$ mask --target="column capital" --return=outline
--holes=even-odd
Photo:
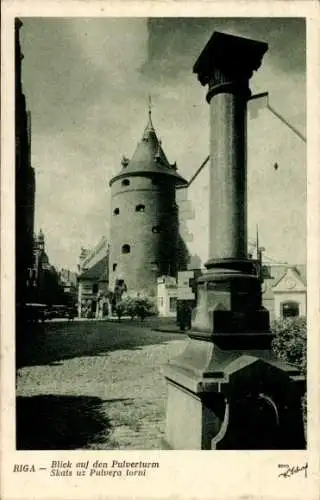
[[[241,92],[247,95],[247,99],[250,96],[249,81],[254,71],[260,67],[263,56],[268,49],[268,45],[265,43],[219,32],[214,32],[212,36],[200,55],[193,68],[193,72],[198,75],[198,79],[203,86],[209,85],[209,92],[207,98],[208,102],[213,95],[222,92]]]

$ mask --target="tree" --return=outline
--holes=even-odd
[[[138,317],[143,321],[145,317],[157,314],[157,310],[153,301],[147,297],[126,297],[118,302],[115,309],[119,320],[119,322],[122,316],[130,316],[132,320],[136,317]]]
[[[272,348],[278,357],[284,361],[293,364],[299,368],[302,374],[306,376],[307,366],[307,325],[305,317],[300,317],[296,318],[289,318],[285,320],[278,320],[273,322],[272,326],[272,330],[275,334],[275,337],[272,343]],[[302,399],[302,404],[305,428],[305,432],[306,434],[307,418],[307,393],[305,393]]]
[[[306,317],[299,317],[297,318],[289,318],[285,320],[275,320],[272,325],[272,330],[275,334],[275,337],[272,343],[272,348],[279,358],[287,362],[295,365],[301,370],[304,375],[306,375],[307,360],[307,338]]]

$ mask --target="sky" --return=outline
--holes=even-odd
[[[93,247],[104,235],[108,237],[110,217],[110,178],[120,170],[122,154],[131,157],[147,123],[148,98],[151,94],[153,123],[169,161],[176,161],[180,173],[189,180],[209,153],[209,109],[205,99],[206,89],[201,86],[192,70],[194,63],[213,32],[217,30],[267,42],[269,46],[261,67],[250,80],[252,94],[268,91],[270,104],[302,133],[306,135],[306,60],[305,24],[303,19],[239,18],[24,18],[21,39],[24,56],[22,69],[23,87],[32,118],[32,162],[36,175],[36,230],[42,229],[45,235],[47,252],[52,265],[76,270],[81,247]],[[273,259],[295,263],[306,263],[306,173],[305,144],[265,108],[256,117],[248,115],[248,184],[249,238],[255,238],[255,227],[259,225],[260,241]],[[207,242],[199,228],[207,229],[207,168],[185,195],[191,200],[194,217],[188,224],[193,235],[190,250],[206,259]],[[273,167],[276,161],[280,166],[276,172]]]

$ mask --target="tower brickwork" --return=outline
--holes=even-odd
[[[178,217],[178,210],[176,202],[176,186],[186,184],[185,180],[178,174],[176,166],[169,163],[162,149],[161,143],[158,139],[151,120],[151,114],[149,111],[149,120],[142,137],[131,160],[123,159],[121,172],[110,180],[111,193],[110,274],[110,287],[113,291],[117,281],[123,280],[127,288],[128,293],[142,293],[154,295],[156,290],[157,277],[161,275],[176,276],[177,268],[179,228]]]

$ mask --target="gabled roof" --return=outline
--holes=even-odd
[[[188,185],[187,181],[177,172],[176,165],[171,165],[168,160],[162,148],[161,141],[159,141],[152,123],[151,116],[151,111],[149,111],[149,115],[148,122],[143,133],[142,138],[138,144],[134,153],[129,163],[123,162],[123,167],[119,174],[118,174],[110,180],[110,187],[113,182],[123,177],[141,174],[141,173],[153,175],[168,175],[174,178],[175,182],[180,185]]]
[[[263,286],[263,299],[272,299],[274,293],[273,289],[279,284],[287,273],[288,270],[291,269],[295,272],[305,287],[307,282],[306,279],[306,265],[274,264],[263,264],[262,269],[264,279]]]
[[[90,268],[84,271],[79,275],[78,280],[83,280],[104,281],[108,281],[108,258],[109,257],[105,256],[97,262]]]
[[[106,237],[103,236],[97,245],[89,250],[82,248],[80,256],[81,264],[81,268],[83,269],[91,267],[102,258],[108,254],[108,250],[109,246]]]
[[[305,290],[306,284],[301,275],[298,269],[294,266],[289,266],[283,276],[275,282],[272,287],[274,293],[277,291],[285,291],[293,287],[297,290]],[[289,286],[291,282],[292,286]]]

